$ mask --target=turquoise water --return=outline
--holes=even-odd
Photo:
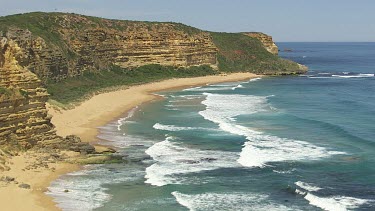
[[[52,184],[49,193],[64,210],[204,210],[375,210],[375,127],[374,123],[375,103],[375,59],[375,43],[278,43],[280,49],[291,48],[293,52],[280,52],[281,56],[309,66],[308,74],[292,77],[270,77],[242,82],[217,84],[171,92],[158,93],[166,99],[138,107],[117,121],[102,127],[100,136],[106,144],[116,146],[127,162],[120,164],[86,166],[84,170],[63,176]],[[64,193],[64,189],[69,189],[70,193]]]

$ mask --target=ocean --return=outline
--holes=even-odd
[[[124,163],[117,164],[87,165],[83,170],[62,176],[51,184],[48,192],[63,210],[96,210],[100,211],[139,210],[171,211],[178,210],[322,210],[375,210],[375,43],[278,43],[281,57],[309,66],[309,70],[306,74],[298,76],[270,77],[258,78],[242,82],[216,84],[186,89],[179,91],[160,92],[164,99],[137,107],[120,119],[100,128],[103,143],[116,147],[124,157]]]

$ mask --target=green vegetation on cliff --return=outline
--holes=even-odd
[[[148,65],[130,70],[128,70],[114,66],[109,71],[101,71],[97,73],[88,72],[79,77],[69,78],[59,82],[51,81],[47,84],[47,89],[52,99],[64,104],[81,101],[84,98],[88,97],[92,93],[103,90],[110,87],[123,86],[128,86],[174,78],[192,77],[210,75],[216,74],[217,72],[207,65],[199,66],[195,66],[188,68],[176,68],[167,66],[155,65]]]
[[[27,97],[27,95],[28,93],[22,90],[13,88],[7,88],[0,86],[0,101],[10,100],[14,100],[19,99],[23,97]]]
[[[6,33],[11,27],[16,27],[22,29],[27,29],[35,35],[40,37],[44,39],[49,43],[62,47],[64,46],[63,41],[60,35],[53,30],[55,23],[52,18],[56,13],[52,13],[32,12],[34,13],[29,13],[12,15],[8,16],[0,17],[0,32]]]
[[[262,74],[280,74],[297,72],[299,68],[297,63],[288,60],[282,59],[266,50],[260,41],[256,39],[240,33],[223,33],[211,32],[213,39],[213,41],[219,50],[218,53],[218,65],[220,70],[226,72],[232,72],[245,71]]]
[[[16,59],[20,65],[35,73],[44,83],[52,99],[64,104],[79,101],[95,92],[120,86],[125,86],[163,80],[171,78],[200,76],[216,74],[223,72],[242,72],[246,71],[261,74],[279,75],[284,74],[295,74],[305,71],[296,63],[282,59],[266,50],[261,41],[241,33],[222,33],[205,31],[179,23],[115,20],[65,13],[52,13],[34,12],[30,13],[0,17],[0,38],[11,40],[18,44],[21,49],[22,54],[17,54]],[[0,94],[5,94],[6,90],[0,89]],[[218,70],[214,70],[217,65]]]

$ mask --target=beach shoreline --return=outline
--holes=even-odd
[[[262,77],[263,76],[250,73],[232,73],[234,74],[208,76],[189,78],[181,78],[173,79],[133,86],[128,88],[96,95],[70,110],[63,110],[47,104],[48,112],[52,117],[52,122],[55,126],[57,134],[63,137],[73,134],[79,136],[83,141],[95,144],[101,141],[96,137],[99,133],[98,127],[108,124],[110,122],[120,118],[132,109],[142,104],[163,98],[153,93],[160,91],[181,89],[217,83],[241,81],[245,81],[254,78]],[[48,169],[40,169],[32,174],[28,174],[23,170],[30,162],[30,157],[36,157],[41,156],[33,152],[25,152],[11,158],[9,163],[10,171],[1,173],[7,175],[14,177],[19,182],[30,184],[31,189],[25,189],[19,188],[17,184],[10,183],[3,186],[0,195],[3,202],[4,199],[3,207],[10,210],[60,210],[56,205],[51,196],[45,194],[51,182],[55,180],[60,176],[80,169],[80,165],[61,162],[53,163]],[[22,204],[18,201],[20,198],[25,199]],[[54,170],[51,171],[52,166]]]
[[[98,139],[98,127],[108,124],[110,122],[122,117],[126,113],[135,107],[140,105],[160,98],[161,97],[152,93],[169,90],[175,90],[198,86],[210,84],[226,82],[243,81],[263,76],[250,73],[232,73],[234,74],[208,76],[188,78],[182,78],[170,79],[158,82],[143,84],[129,87],[129,88],[96,95],[77,106],[72,109],[66,110],[58,110],[54,107],[50,105],[47,105],[48,111],[52,118],[52,122],[56,128],[57,134],[63,137],[70,135],[77,135],[85,142],[95,143]]]

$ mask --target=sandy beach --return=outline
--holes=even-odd
[[[50,106],[49,107],[49,111],[52,116],[52,123],[56,126],[57,134],[64,137],[71,134],[78,135],[83,141],[90,142],[96,141],[96,137],[98,132],[97,127],[104,125],[117,118],[138,105],[157,99],[159,96],[152,94],[157,91],[179,89],[215,83],[246,80],[261,76],[250,73],[233,73],[235,74],[208,76],[202,77],[173,79],[130,87],[130,88],[97,95],[88,100],[71,110],[57,110]]]
[[[1,210],[8,211],[32,211],[55,210],[59,210],[51,198],[45,194],[50,183],[61,175],[70,172],[78,170],[79,166],[77,165],[59,162],[55,163],[49,163],[48,168],[40,167],[27,169],[34,165],[40,157],[44,156],[43,154],[32,152],[23,152],[16,156],[14,156],[8,160],[9,171],[0,172],[0,177],[5,176],[14,181],[0,181],[0,198]],[[25,184],[30,185],[30,188],[19,188],[20,184]]]
[[[90,142],[96,142],[98,132],[97,127],[104,125],[119,117],[131,109],[141,104],[160,98],[152,93],[164,90],[170,90],[222,82],[239,81],[247,80],[261,76],[249,73],[233,73],[235,74],[208,76],[204,77],[172,79],[158,82],[134,86],[125,89],[96,95],[72,109],[68,110],[57,109],[49,104],[48,106],[49,114],[52,115],[52,122],[56,127],[57,134],[64,137],[71,134],[80,136],[83,141]],[[68,164],[59,162],[49,164],[49,168],[42,168],[25,170],[26,167],[36,161],[36,159],[42,155],[31,152],[25,152],[11,158],[6,162],[11,170],[0,173],[0,177],[5,176],[15,178],[15,181],[7,182],[1,182],[0,195],[1,210],[13,211],[22,210],[35,211],[46,210],[59,210],[51,198],[44,193],[51,182],[59,176],[79,169],[79,165]],[[18,187],[22,183],[29,184],[31,188],[25,189]]]

